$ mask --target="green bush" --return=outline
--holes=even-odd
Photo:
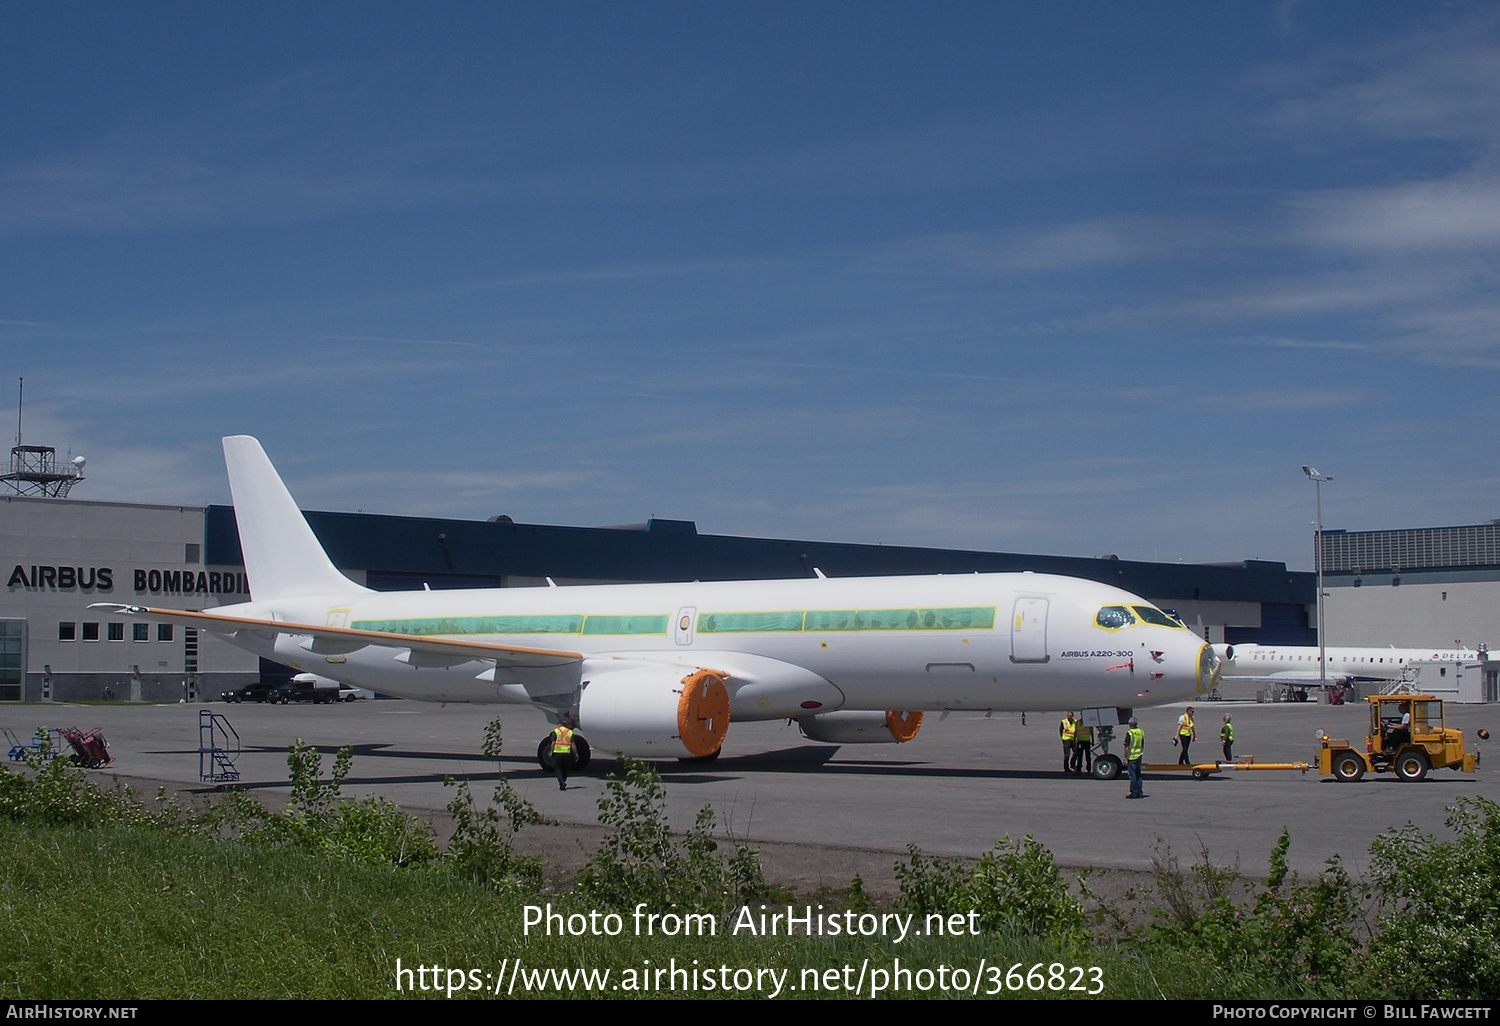
[[[1287,870],[1286,855],[1291,841],[1285,828],[1271,854],[1267,883],[1247,905],[1232,900],[1228,891],[1232,871],[1218,870],[1208,862],[1206,851],[1195,875],[1201,884],[1198,902],[1184,895],[1180,879],[1171,879],[1176,862],[1167,854],[1158,864],[1159,889],[1178,890],[1177,898],[1168,897],[1169,912],[1156,910],[1158,922],[1148,931],[1149,939],[1199,960],[1226,997],[1306,997],[1342,995],[1353,974],[1361,948],[1355,932],[1363,918],[1359,892],[1335,855],[1314,881],[1303,883]]]
[[[51,752],[47,732],[41,728],[37,736],[42,739],[41,752],[28,754],[26,761],[28,772],[20,772],[0,763],[0,815],[16,821],[55,825],[96,825],[110,823],[164,828],[175,822],[179,810],[174,802],[158,812],[141,801],[126,786],[103,787],[91,780],[86,772],[64,755]]]
[[[662,908],[670,906],[720,912],[767,893],[758,852],[740,844],[729,857],[719,856],[717,842],[711,837],[716,817],[710,806],[700,810],[693,826],[679,840],[668,827],[663,783],[651,764],[623,757],[624,778],[610,774],[599,802],[599,823],[611,829],[590,858],[577,880],[576,890],[596,906],[630,909],[640,902]]]
[[[330,780],[321,777],[322,758],[317,749],[297,739],[287,754],[292,796],[286,811],[273,811],[240,790],[227,792],[216,803],[193,815],[189,826],[195,831],[345,860],[408,866],[431,863],[440,854],[430,824],[406,813],[387,798],[374,796],[352,801],[342,795],[341,787],[351,768],[352,750],[345,746],[336,757]]]
[[[532,805],[515,792],[509,781],[502,778],[496,786],[491,805],[482,810],[476,809],[467,782],[458,782],[456,794],[446,807],[454,820],[455,830],[444,856],[445,860],[465,875],[499,886],[539,887],[542,881],[542,863],[539,858],[521,855],[514,850],[513,836],[523,825],[548,822]],[[446,785],[453,786],[455,782],[450,778],[445,780]]]
[[[900,892],[897,904],[918,915],[977,912],[980,925],[986,933],[1007,932],[1038,939],[1070,950],[1086,948],[1090,940],[1084,909],[1061,876],[1049,850],[1029,835],[1014,843],[1005,836],[973,866],[959,859],[926,856],[914,845],[908,845],[908,861],[894,864]]]
[[[1372,876],[1383,898],[1378,930],[1371,947],[1368,980],[1373,990],[1399,996],[1490,1000],[1500,997],[1500,806],[1488,798],[1461,798],[1449,808],[1448,827],[1458,835],[1452,841],[1442,841],[1411,826],[1382,833],[1372,845]]]
[[[481,750],[484,757],[493,760],[499,760],[501,756],[502,742],[502,718],[496,717],[486,725]]]
[[[374,795],[355,801],[344,798],[340,790],[352,764],[352,750],[345,746],[337,754],[330,780],[321,779],[322,758],[318,751],[297,738],[288,754],[292,799],[286,812],[269,817],[271,840],[285,840],[301,850],[360,862],[388,862],[398,865],[426,864],[437,857],[438,850],[430,824],[409,815],[388,799]]]

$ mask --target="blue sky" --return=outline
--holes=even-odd
[[[1355,529],[1470,523],[1500,516],[1500,438],[1494,428],[1500,367],[1500,7],[1491,4],[1199,3],[771,4],[7,4],[0,7],[0,415],[13,424],[15,377],[27,378],[26,439],[89,457],[77,498],[197,503],[227,500],[218,437],[258,434],[304,507],[590,525],[684,517],[706,532],[1188,561],[1260,557],[1311,567],[1312,490],[1299,465],[1322,468],[1327,525]]]

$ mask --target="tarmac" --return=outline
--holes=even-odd
[[[1316,774],[1317,731],[1361,743],[1370,717],[1364,701],[1347,704],[1195,702],[1200,735],[1190,752],[1197,763],[1219,756],[1219,723],[1229,713],[1237,730],[1234,752],[1264,762],[1312,762],[1311,771],[1229,772],[1198,781],[1185,773],[1146,773],[1144,801],[1126,801],[1127,783],[1064,774],[1056,713],[928,713],[917,738],[903,745],[835,745],[810,742],[788,723],[732,723],[721,758],[710,764],[661,763],[670,821],[685,829],[706,803],[717,812],[719,836],[761,848],[769,876],[803,890],[845,886],[857,870],[875,890],[892,886],[892,864],[914,844],[929,854],[977,857],[1003,837],[1034,836],[1064,865],[1144,872],[1168,849],[1187,865],[1205,850],[1214,862],[1260,876],[1283,826],[1291,831],[1290,864],[1303,875],[1317,873],[1334,854],[1356,875],[1366,869],[1370,844],[1382,831],[1410,824],[1444,838],[1446,807],[1468,794],[1500,801],[1499,766],[1468,774],[1436,769],[1423,782],[1405,783],[1386,773],[1347,785]],[[209,795],[219,787],[200,780],[199,713],[204,708],[226,716],[241,739],[238,786],[278,803],[288,793],[286,751],[297,737],[320,748],[328,768],[339,747],[352,746],[354,759],[345,794],[380,794],[443,825],[452,790],[444,779],[467,779],[477,801],[485,802],[500,773],[559,826],[526,829],[523,847],[553,855],[555,876],[580,865],[599,834],[596,803],[617,760],[600,752],[564,793],[535,762],[535,747],[550,728],[537,710],[514,706],[433,705],[399,700],[374,700],[327,706],[66,704],[9,705],[0,720],[24,738],[38,726],[102,727],[116,762],[95,776],[115,776],[144,795],[167,790]],[[1137,710],[1146,738],[1146,763],[1172,763],[1179,705]],[[1448,705],[1448,725],[1462,728],[1472,749],[1477,727],[1500,728],[1496,707]],[[486,723],[502,718],[505,745],[498,764],[479,755]],[[1111,751],[1122,752],[1124,729],[1119,728]]]

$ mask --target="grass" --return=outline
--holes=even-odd
[[[1500,927],[1500,807],[1484,799],[1460,799],[1450,810],[1451,841],[1407,829],[1377,839],[1372,880],[1352,881],[1335,857],[1316,878],[1300,880],[1285,869],[1290,837],[1283,832],[1265,881],[1233,895],[1236,870],[1212,865],[1206,851],[1188,868],[1163,850],[1154,891],[1136,909],[1080,901],[1045,849],[1030,838],[1003,840],[977,864],[910,851],[894,907],[875,907],[859,885],[798,901],[765,884],[754,851],[721,851],[708,809],[684,836],[667,832],[663,784],[649,766],[631,762],[600,801],[600,821],[610,832],[570,890],[544,893],[536,867],[511,846],[513,831],[537,815],[502,782],[490,804],[477,807],[460,786],[450,807],[457,828],[446,850],[435,845],[430,827],[382,799],[347,800],[338,790],[350,760],[342,751],[325,781],[318,753],[298,742],[288,755],[294,794],[287,810],[268,810],[246,794],[225,795],[213,808],[193,808],[100,787],[63,760],[32,762],[28,773],[0,772],[0,999],[387,998],[395,996],[873,996],[956,996],[1268,999],[1339,997],[1497,996],[1492,954]],[[764,931],[758,912],[784,913],[794,909],[867,916],[865,933]],[[641,930],[634,909],[674,918],[706,912],[707,935]],[[952,926],[979,924],[979,935],[918,937],[928,912]],[[527,908],[549,905],[576,927],[526,929]],[[747,908],[759,930],[736,932]],[[1425,967],[1420,979],[1398,969],[1414,962]]]
[[[1004,972],[1020,962],[1022,975],[1035,964],[1102,965],[1103,997],[1162,997],[1149,969],[1125,953],[1109,950],[1084,959],[1057,955],[1027,938],[1004,935],[917,940],[732,936],[721,921],[716,937],[636,937],[627,913],[621,937],[525,936],[522,906],[549,901],[560,911],[587,910],[562,895],[542,897],[507,894],[443,868],[410,868],[342,862],[256,845],[173,835],[134,826],[71,827],[27,824],[0,834],[0,992],[8,999],[106,999],[395,998],[398,967],[442,966],[441,980],[467,987],[473,976],[449,977],[446,970],[479,971],[484,994],[460,990],[453,996],[487,996],[493,975],[519,957],[525,969],[610,969],[610,985],[652,982],[640,972],[673,966],[699,970],[700,996],[727,996],[702,974],[754,970],[785,972],[783,988],[803,984],[802,970],[835,971],[839,988],[796,996],[842,996],[864,966],[867,992],[872,970],[907,969],[915,996],[943,996],[937,974],[959,966],[973,975],[983,961],[980,992],[1004,985]],[[667,996],[667,987],[637,990],[607,991],[607,997]],[[758,997],[775,985],[765,973],[743,996]],[[418,991],[414,997],[444,996],[441,990]],[[1014,996],[1058,996],[1024,989]],[[556,987],[525,996],[554,996]]]

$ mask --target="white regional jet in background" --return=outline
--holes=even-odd
[[[1429,665],[1474,664],[1489,658],[1489,653],[1460,647],[1445,649],[1350,647],[1325,647],[1327,683],[1337,685],[1359,682],[1382,683],[1402,678],[1408,669]],[[1296,689],[1299,699],[1306,699],[1306,688],[1320,686],[1318,646],[1270,646],[1254,644],[1215,645],[1223,677],[1284,685]]]
[[[202,628],[267,659],[390,695],[426,701],[530,704],[591,737],[594,747],[640,757],[712,758],[719,753],[731,720],[795,719],[812,739],[839,742],[908,740],[918,732],[923,710],[998,710],[1121,709],[1186,699],[1215,687],[1219,662],[1211,647],[1149,602],[1112,586],[1063,576],[1022,573],[652,584],[379,593],[357,585],[334,568],[256,438],[235,435],[223,443],[252,601],[201,613],[102,603],[121,612]]]

